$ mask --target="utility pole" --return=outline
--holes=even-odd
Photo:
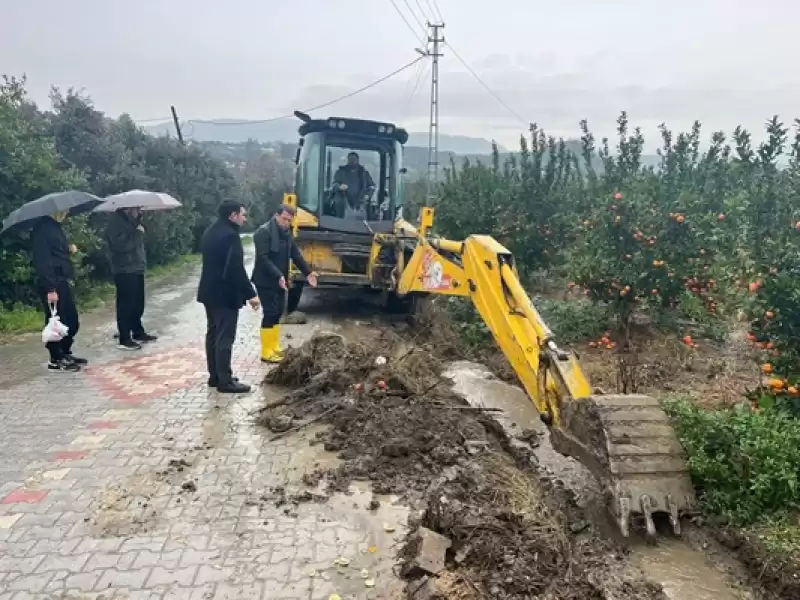
[[[429,201],[433,199],[438,178],[439,164],[438,160],[439,154],[439,59],[442,55],[440,51],[440,44],[446,42],[440,31],[446,26],[441,22],[434,23],[428,22],[429,31],[428,42],[432,47],[428,54],[432,58],[430,108],[428,160],[427,195]]]
[[[170,107],[178,139],[181,145],[185,145],[176,109],[174,105]]]

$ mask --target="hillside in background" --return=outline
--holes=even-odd
[[[249,140],[254,140],[261,143],[296,143],[299,137],[298,130],[300,122],[294,119],[284,119],[267,123],[232,119],[218,119],[213,123],[188,121],[184,126],[184,137],[199,142],[219,142],[231,144],[243,143]],[[478,154],[489,155],[492,150],[492,142],[485,139],[459,135],[449,135],[441,134],[439,138],[439,146],[442,151],[451,152],[459,155]],[[174,125],[170,122],[144,127],[147,132],[156,136],[167,135],[175,137]],[[428,132],[418,133],[410,132],[407,146],[428,147]],[[505,148],[499,147],[504,152]]]

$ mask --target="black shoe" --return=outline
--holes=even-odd
[[[70,353],[70,354],[65,355],[64,360],[72,363],[78,365],[88,365],[88,360],[84,358],[78,357]]]
[[[208,378],[207,383],[208,387],[214,388],[218,387],[218,382],[216,379]],[[232,380],[234,382],[239,382],[239,378],[237,377],[233,377]]]
[[[243,383],[239,381],[232,381],[227,384],[222,384],[217,386],[217,391],[221,393],[232,394],[238,394],[247,393],[251,391],[251,386]]]
[[[49,362],[48,366],[48,370],[55,371],[76,372],[81,370],[81,367],[77,363],[71,362],[63,359],[58,361],[52,362],[54,361]]]
[[[140,343],[144,343],[153,342],[157,340],[158,336],[146,333],[141,333],[143,334],[133,336],[133,340]]]
[[[125,341],[120,341],[117,346],[118,349],[123,350],[130,351],[134,351],[141,350],[142,346],[138,343],[131,340],[127,340]]]

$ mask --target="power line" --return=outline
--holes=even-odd
[[[442,14],[439,8],[437,0],[432,0],[433,2],[433,8],[435,8],[435,14],[440,22],[444,21]],[[426,0],[426,3],[427,1],[429,8],[431,4],[431,0]]]
[[[420,84],[421,80],[425,78],[428,72],[429,66],[427,63],[422,63],[417,73],[416,80],[410,94],[407,98],[406,103],[404,109],[404,116],[407,117],[412,103]]]
[[[450,43],[446,44],[456,58],[487,91],[491,96],[513,116],[527,127],[531,124],[528,120],[524,119],[516,112],[496,94],[455,50]]]
[[[425,56],[420,56],[415,59],[383,77],[369,84],[349,93],[319,105],[304,109],[303,112],[311,112],[322,109],[352,97],[370,89],[413,66],[423,59],[428,58]],[[223,125],[238,125],[261,124],[273,122],[290,118],[294,118],[294,113],[268,119],[254,120],[230,121],[209,120],[195,119],[189,121],[194,123]]]
[[[427,43],[424,37],[419,34],[414,28],[408,20],[397,4],[395,0],[390,0],[398,14],[412,33],[417,40],[422,44],[423,49],[427,47]]]
[[[416,14],[413,10],[409,2],[409,0],[403,0],[411,15],[421,29],[426,30],[426,28],[422,21],[420,21]],[[424,19],[424,14],[423,17]]]
[[[420,0],[415,0],[418,9],[421,14],[423,19],[427,21],[432,21],[436,20],[435,17],[429,18],[427,15],[420,2]]]

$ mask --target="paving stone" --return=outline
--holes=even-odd
[[[262,403],[261,390],[238,397],[224,397],[207,388],[203,344],[205,314],[194,300],[198,272],[194,269],[178,285],[169,285],[148,295],[145,323],[160,334],[160,339],[137,353],[119,353],[113,344],[114,318],[109,312],[85,315],[75,348],[90,360],[89,367],[76,374],[52,373],[43,368],[45,352],[36,336],[0,346],[0,478],[0,598],[60,598],[197,599],[231,598],[281,600],[320,598],[328,583],[307,577],[309,567],[328,567],[346,546],[355,551],[367,533],[349,524],[353,515],[330,516],[332,523],[319,523],[313,507],[294,519],[271,507],[252,506],[247,502],[270,488],[287,483],[286,467],[298,452],[297,439],[272,442],[249,422],[248,412]],[[258,354],[260,318],[257,312],[242,310],[233,363],[238,376],[256,385],[267,371]],[[297,344],[312,333],[312,327],[291,330]],[[197,485],[191,493],[180,487],[189,480]],[[179,472],[170,461],[186,461]]]

